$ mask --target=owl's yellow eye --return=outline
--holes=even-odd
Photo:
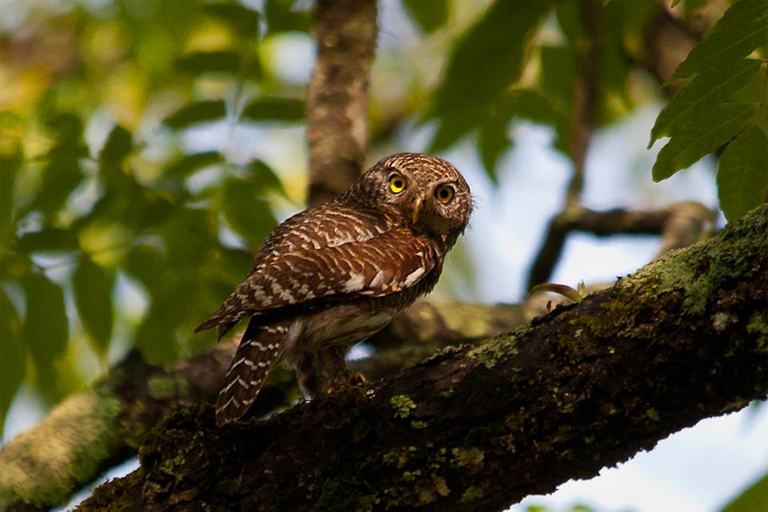
[[[446,204],[450,202],[454,197],[455,193],[453,187],[449,185],[444,185],[437,188],[435,194],[437,198],[441,203]]]
[[[389,188],[393,193],[398,194],[403,191],[406,187],[406,182],[404,178],[397,174],[395,174],[390,177],[389,182]]]

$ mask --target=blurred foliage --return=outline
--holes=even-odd
[[[252,253],[276,223],[274,207],[286,204],[287,187],[262,155],[234,161],[226,144],[213,148],[199,142],[214,131],[241,125],[266,130],[276,126],[299,126],[304,117],[305,84],[283,75],[279,69],[290,56],[275,50],[284,35],[309,37],[310,14],[290,0],[239,1],[174,0],[8,1],[0,29],[0,356],[0,425],[17,390],[26,381],[52,404],[93,377],[92,360],[105,367],[135,346],[152,362],[165,363],[214,340],[212,333],[192,337],[192,329],[211,312],[252,267]],[[487,2],[487,6],[466,2],[402,0],[396,5],[408,15],[419,38],[418,48],[406,48],[393,59],[395,74],[387,99],[372,98],[372,131],[379,146],[391,144],[397,129],[416,119],[437,125],[430,149],[442,151],[470,135],[490,177],[512,144],[511,129],[521,119],[553,127],[556,149],[568,153],[573,128],[574,76],[585,48],[584,5],[599,10],[596,123],[600,128],[621,119],[645,101],[662,99],[641,65],[646,29],[661,7],[656,0],[621,0],[586,2]],[[735,4],[675,75],[688,81],[660,117],[652,137],[671,136],[656,165],[667,176],[735,138],[722,155],[718,181],[728,217],[736,216],[756,200],[764,175],[754,170],[765,163],[765,63],[749,54],[766,55],[760,28],[735,50],[719,51],[740,30],[757,27],[764,14],[749,0]],[[707,0],[686,0],[677,8],[685,19],[692,19]],[[444,70],[438,80],[431,79],[433,61]],[[664,158],[678,144],[686,145],[666,164]]]
[[[669,81],[688,79],[660,114],[651,133],[651,145],[663,135],[671,138],[662,149],[653,168],[653,180],[662,180],[691,165],[706,155],[726,146],[718,165],[717,178],[720,206],[729,220],[736,219],[762,202],[768,189],[768,60],[768,3],[763,0],[740,0],[731,7],[677,68]]]
[[[748,487],[723,508],[719,512],[746,512],[763,511],[768,509],[768,473]]]
[[[718,165],[717,183],[721,207],[729,221],[739,217],[762,202],[768,190],[768,59],[768,3],[763,0],[740,0],[732,5],[719,21],[676,69],[669,81],[687,80],[660,114],[652,130],[650,144],[664,136],[671,138],[660,152],[653,169],[653,180],[662,180],[691,165],[706,155],[726,146]]]

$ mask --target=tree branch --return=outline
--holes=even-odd
[[[213,403],[235,351],[237,336],[229,341],[205,348],[167,369],[149,364],[135,351],[114,367],[89,390],[69,397],[52,411],[42,422],[0,448],[0,507],[9,506],[8,510],[43,510],[64,503],[75,490],[91,482],[104,470],[135,455],[147,432],[164,418],[181,407],[199,403]],[[527,323],[532,317],[524,307],[512,305],[478,305],[455,303],[430,303],[422,300],[402,313],[384,330],[367,342],[377,349],[372,357],[350,362],[350,368],[374,380],[416,364],[441,348],[457,343],[473,343]],[[301,396],[292,371],[281,367],[270,373],[270,378],[254,404],[252,415],[260,417],[292,404]]]
[[[300,404],[265,421],[253,420],[216,429],[211,406],[180,411],[151,432],[141,450],[141,469],[100,487],[78,510],[198,510],[202,507],[232,510],[406,510],[445,511],[500,510],[530,494],[549,493],[568,478],[587,478],[703,418],[736,410],[766,395],[768,342],[768,206],[762,205],[743,220],[729,224],[716,238],[683,250],[670,252],[603,292],[589,296],[575,306],[561,307],[532,325],[477,346],[450,350],[362,392],[352,391]]]
[[[316,8],[314,31],[318,44],[318,55],[309,87],[307,106],[309,148],[310,146],[309,204],[315,204],[329,200],[343,192],[360,175],[367,149],[368,88],[377,32],[375,0],[319,0]]]
[[[671,205],[664,209],[647,211],[630,211],[622,209],[615,209],[602,212],[580,207],[575,207],[562,211],[551,220],[546,237],[539,251],[529,274],[527,285],[529,289],[535,285],[547,281],[560,257],[566,237],[573,231],[588,233],[601,237],[623,234],[642,235],[661,235],[662,243],[658,255],[664,254],[669,250],[688,246],[699,240],[706,227],[714,220],[714,212],[697,202],[682,202]]]

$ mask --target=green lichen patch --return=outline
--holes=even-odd
[[[472,469],[475,468],[482,467],[484,459],[484,452],[476,447],[465,448],[453,448],[451,451],[452,457],[452,464],[459,467]]]
[[[500,362],[517,354],[516,342],[523,334],[530,329],[527,327],[522,327],[510,333],[493,338],[472,349],[467,352],[467,357],[483,364],[486,368],[490,369]]]
[[[747,333],[757,337],[757,347],[760,352],[768,352],[768,322],[765,315],[756,311],[750,318],[747,325]]]
[[[396,395],[390,398],[390,404],[395,410],[394,417],[402,419],[408,418],[413,410],[417,407],[411,398],[405,395]]]
[[[462,495],[461,500],[464,503],[472,501],[483,497],[484,493],[482,489],[475,486],[471,486],[466,489]]]

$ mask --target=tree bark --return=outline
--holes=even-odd
[[[607,290],[591,295],[574,306],[560,307],[531,325],[476,346],[450,349],[417,366],[371,386],[302,403],[267,420],[251,420],[216,429],[211,406],[184,409],[150,432],[140,452],[141,468],[126,477],[101,486],[78,510],[208,510],[317,511],[414,510],[442,511],[501,510],[530,494],[549,493],[568,478],[589,478],[669,435],[702,419],[740,409],[751,400],[765,397],[768,387],[768,206],[763,205],[707,242],[664,255]]]
[[[360,174],[367,150],[368,87],[370,79],[370,71],[374,56],[377,30],[375,0],[319,0],[316,8],[314,30],[318,45],[318,55],[309,87],[307,105],[308,138],[310,151],[309,192],[308,203],[312,205],[327,201],[342,193]]]

